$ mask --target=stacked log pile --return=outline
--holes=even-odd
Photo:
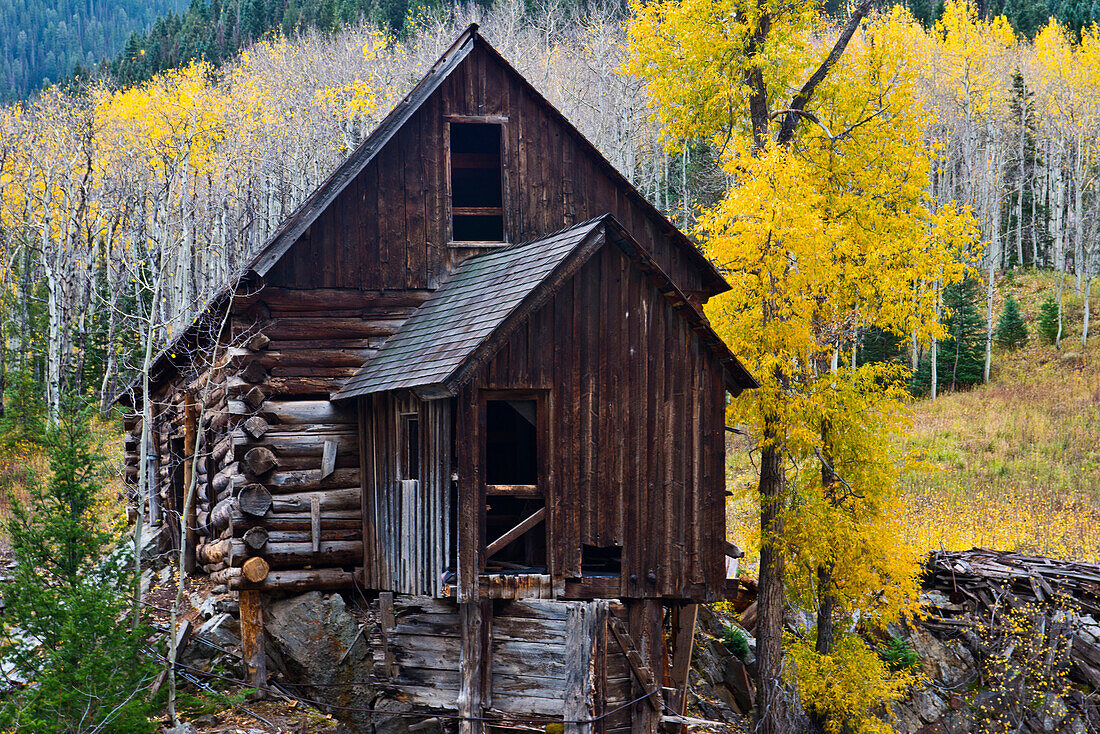
[[[976,612],[988,620],[1011,611],[1026,613],[1040,607],[1064,620],[1070,641],[1071,678],[1090,687],[1100,686],[1100,565],[1073,562],[1006,552],[975,549],[962,552],[937,552],[930,557],[926,568],[925,585],[926,590],[941,592],[935,605],[928,605],[929,594],[925,596],[927,616],[923,623],[931,629],[946,634],[971,627]]]

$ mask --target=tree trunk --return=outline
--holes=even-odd
[[[765,421],[764,438],[767,443],[761,453],[759,490],[761,499],[761,543],[757,607],[759,615],[756,631],[757,643],[757,693],[756,708],[757,726],[755,730],[758,734],[783,734],[787,727],[787,705],[783,697],[782,684],[783,661],[782,628],[785,594],[785,563],[782,551],[778,546],[784,531],[783,509],[786,490],[782,453],[777,422],[772,419]]]

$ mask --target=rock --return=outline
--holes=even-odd
[[[895,703],[890,706],[890,711],[892,718],[891,724],[895,731],[901,734],[915,734],[923,725],[919,716],[911,709],[907,706],[899,702]]]
[[[290,681],[309,686],[309,697],[334,707],[333,714],[357,730],[370,730],[371,715],[352,709],[372,708],[368,703],[374,698],[371,687],[360,682],[370,679],[373,659],[365,635],[360,634],[359,623],[347,610],[344,600],[337,594],[325,595],[315,591],[274,602],[265,613],[265,631]]]
[[[753,684],[744,663],[735,656],[731,656],[727,661],[724,673],[724,679],[725,685],[731,693],[738,712],[744,715],[751,714],[755,692]]]
[[[959,646],[954,649],[949,648],[920,625],[914,625],[906,639],[919,657],[922,672],[926,678],[946,684],[953,684],[968,676],[973,666],[973,658],[967,653],[966,658],[960,657]]]
[[[948,707],[946,702],[936,693],[928,688],[914,693],[913,698],[914,709],[917,714],[924,722],[931,723],[939,719],[941,715],[947,711]]]
[[[203,618],[209,618],[213,616],[215,612],[215,605],[216,601],[213,597],[197,592],[190,594],[189,600],[192,606]]]
[[[163,730],[164,734],[199,734],[196,728],[192,723],[185,722],[175,727],[167,728]]]

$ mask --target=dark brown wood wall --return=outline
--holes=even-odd
[[[720,593],[724,572],[724,390],[720,364],[645,276],[616,246],[607,245],[512,337],[475,379],[478,389],[547,389],[550,414],[549,505],[552,555],[551,572],[560,579],[581,576],[581,545],[623,546],[622,596],[630,598],[664,596],[681,598]],[[470,426],[474,410],[460,411],[459,473],[462,478],[479,478],[478,453],[460,450],[478,435]]]
[[[504,115],[505,229],[510,242],[523,242],[609,212],[616,216],[686,294],[698,296],[705,286],[698,268],[627,191],[541,101],[490,53],[478,46],[470,54],[378,155],[306,232],[267,276],[269,284],[299,288],[347,288],[380,289],[435,288],[450,266],[479,250],[448,247],[450,222],[445,145],[447,115]]]

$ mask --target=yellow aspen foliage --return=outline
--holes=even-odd
[[[847,358],[862,329],[872,327],[917,339],[941,338],[938,286],[961,280],[970,270],[977,225],[969,210],[935,200],[929,192],[935,154],[925,134],[931,122],[920,86],[921,56],[905,42],[921,32],[905,10],[875,16],[853,32],[836,59],[837,32],[817,22],[813,4],[746,3],[735,0],[666,0],[632,6],[630,71],[644,78],[670,147],[685,139],[703,139],[718,151],[729,186],[717,204],[700,212],[695,235],[732,286],[705,306],[711,323],[762,384],[729,404],[729,419],[751,426],[765,467],[779,459],[786,480],[761,482],[761,586],[785,578],[788,594],[820,612],[817,653],[808,651],[797,667],[829,674],[797,678],[805,705],[826,715],[829,727],[874,731],[870,710],[897,690],[851,639],[840,638],[850,656],[832,657],[834,617],[858,610],[884,622],[914,607],[919,558],[899,541],[899,461],[888,449],[906,424],[897,373],[858,366]],[[861,679],[859,703],[832,701],[843,693],[814,681]],[[809,97],[800,81],[817,79]],[[763,615],[783,613],[774,603]]]
[[[876,710],[884,704],[902,699],[908,687],[918,682],[918,677],[906,670],[892,671],[862,639],[854,635],[843,635],[839,639],[831,655],[819,655],[801,639],[791,637],[788,641],[792,662],[787,675],[796,684],[804,699],[811,702],[810,710],[824,722],[823,727],[827,734],[850,732],[854,734],[891,734],[895,729],[875,715]]]

